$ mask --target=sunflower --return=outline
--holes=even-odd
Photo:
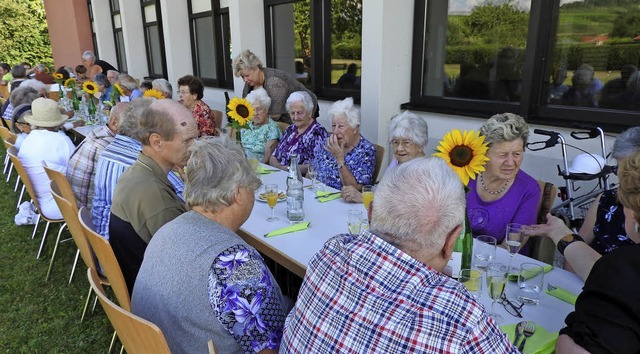
[[[254,114],[254,109],[247,99],[234,97],[230,102],[227,107],[229,109],[228,114],[240,127],[245,127],[248,122],[253,118]]]
[[[469,179],[475,179],[476,175],[485,170],[484,165],[489,159],[486,155],[488,148],[487,144],[484,140],[484,136],[480,136],[479,132],[471,131],[462,131],[455,129],[445,135],[437,148],[438,152],[434,153],[433,156],[440,157],[456,172],[465,186],[469,184]]]
[[[87,94],[92,95],[96,92],[97,92],[97,85],[92,81],[87,81],[83,83],[83,89]]]
[[[145,91],[143,95],[145,97],[152,97],[158,99],[162,99],[166,98],[164,94],[160,91],[156,89],[148,89],[150,90]]]
[[[74,88],[76,84],[76,80],[73,78],[69,78],[64,82],[63,86],[67,87],[68,88]]]
[[[64,78],[63,74],[59,73],[54,73],[53,76],[54,80],[62,80]]]
[[[112,86],[116,89],[115,92],[117,92],[119,96],[123,96],[124,94],[123,90],[122,89],[119,84],[117,84],[117,83]]]

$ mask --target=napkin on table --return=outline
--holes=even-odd
[[[555,287],[555,289],[551,290],[548,289],[544,291],[549,295],[553,296],[570,304],[575,305],[578,295],[577,295],[566,290],[560,287]]]
[[[310,226],[310,222],[306,220],[306,222],[297,223],[292,225],[281,228],[270,232],[264,235],[264,237],[268,238],[269,237],[277,236],[288,233],[299,231],[306,229]]]
[[[341,198],[341,197],[340,193],[335,194],[331,194],[335,192],[323,191],[317,191],[315,195],[319,198],[315,198],[320,202],[322,202],[322,203]]]
[[[277,172],[279,171],[273,168],[270,168],[262,166],[258,166],[258,173],[261,174],[268,174]]]
[[[536,330],[533,336],[527,339],[523,353],[526,354],[547,354],[554,353],[555,349],[555,344],[559,334],[558,332],[549,332],[540,325],[536,325]],[[515,338],[515,332],[516,324],[506,325],[500,326],[501,330],[506,333],[511,344]]]
[[[509,274],[508,276],[508,280],[513,282],[517,281],[520,274],[518,273],[514,273],[516,274]],[[522,275],[523,276],[525,280],[530,278],[534,276],[536,274],[533,272],[529,272],[525,271]],[[543,269],[544,273],[548,273],[550,271],[554,268],[552,265],[546,264],[543,267]]]

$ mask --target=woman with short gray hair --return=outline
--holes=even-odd
[[[467,210],[472,231],[474,235],[489,235],[495,237],[499,244],[506,248],[505,237],[506,224],[515,223],[524,225],[535,224],[537,220],[537,213],[541,192],[538,182],[519,168],[524,158],[524,150],[529,134],[529,127],[522,117],[512,113],[504,113],[492,116],[480,129],[480,135],[484,136],[489,148],[487,152],[488,161],[485,166],[485,171],[479,174],[476,180],[470,180],[468,186],[470,190],[467,194]],[[527,255],[529,251],[528,247],[522,247],[520,253]]]
[[[158,325],[166,336],[172,352],[192,353],[206,351],[208,341],[213,337],[219,352],[228,353],[277,351],[288,307],[275,280],[258,252],[235,234],[252,212],[255,200],[254,191],[261,184],[241,148],[223,134],[218,137],[203,137],[195,141],[190,149],[190,158],[186,168],[187,181],[184,196],[190,210],[164,225],[155,235],[147,248],[136,282],[131,303],[132,312]],[[249,316],[261,319],[258,325],[245,319]]]
[[[268,116],[268,111],[271,104],[271,100],[266,91],[262,87],[250,92],[246,98],[254,108],[254,117],[248,124],[248,128],[240,130],[242,144],[244,148],[246,156],[250,159],[256,159],[261,162],[268,163],[270,157],[282,134],[281,130],[277,123]]]

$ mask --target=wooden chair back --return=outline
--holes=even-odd
[[[378,181],[378,175],[379,175],[384,157],[385,149],[380,145],[374,143],[373,145],[374,145],[376,152],[376,163],[374,172],[373,177],[373,181],[374,183]]]
[[[25,187],[37,210],[40,210],[39,206],[33,186],[20,160],[17,155],[18,153],[17,149],[13,145],[7,149],[7,153]],[[42,215],[46,220],[46,216]]]
[[[288,128],[290,124],[289,124],[285,122],[277,121],[276,123],[278,124],[282,132],[283,134],[287,128]]]
[[[15,135],[13,135],[9,129],[1,125],[0,126],[0,138],[4,141],[8,139],[13,136],[14,136],[12,144],[13,143],[15,143]]]
[[[531,253],[531,257],[549,264],[553,264],[554,260],[555,252],[556,247],[551,239],[544,237],[531,237],[528,242],[532,244],[530,245]],[[541,197],[538,204],[537,223],[546,223],[547,221],[546,215],[553,206],[557,193],[557,187],[547,181],[537,180],[541,190]]]
[[[221,111],[217,110],[212,110],[213,116],[214,116],[214,120],[216,127],[216,128],[221,130],[222,128],[223,113]]]
[[[155,324],[135,315],[112,302],[106,295],[97,273],[94,268],[89,268],[87,272],[89,281],[92,288],[99,300],[127,353],[165,353],[170,354],[170,350],[162,331]]]
[[[111,285],[120,306],[125,310],[130,311],[130,295],[120,267],[112,248],[107,239],[104,238],[95,231],[92,220],[90,211],[83,206],[78,213],[78,218],[83,228],[85,235],[95,254],[102,269],[103,274],[105,275]]]
[[[78,210],[78,206],[76,198],[69,181],[65,175],[58,171],[48,167],[45,161],[43,161],[42,164],[45,171],[49,179],[56,182],[59,191],[61,196],[65,199],[72,205],[74,214],[78,215],[77,214]]]
[[[9,99],[10,95],[9,92],[8,85],[0,85],[0,96],[1,96],[6,99]]]

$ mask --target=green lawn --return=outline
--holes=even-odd
[[[16,226],[13,220],[16,211],[17,193],[12,192],[15,176],[15,171],[10,183],[5,183],[6,176],[1,175],[0,190],[0,269],[0,352],[13,353],[88,353],[107,352],[113,330],[100,305],[81,323],[80,318],[89,286],[86,275],[86,267],[80,259],[72,283],[68,284],[71,267],[77,249],[72,241],[64,242],[59,248],[52,272],[48,281],[44,281],[59,226],[51,227],[41,259],[35,259],[44,227],[42,223],[35,239],[31,240],[32,226]],[[5,151],[3,146],[0,150],[0,156],[4,157]],[[70,236],[67,231],[62,235]]]

